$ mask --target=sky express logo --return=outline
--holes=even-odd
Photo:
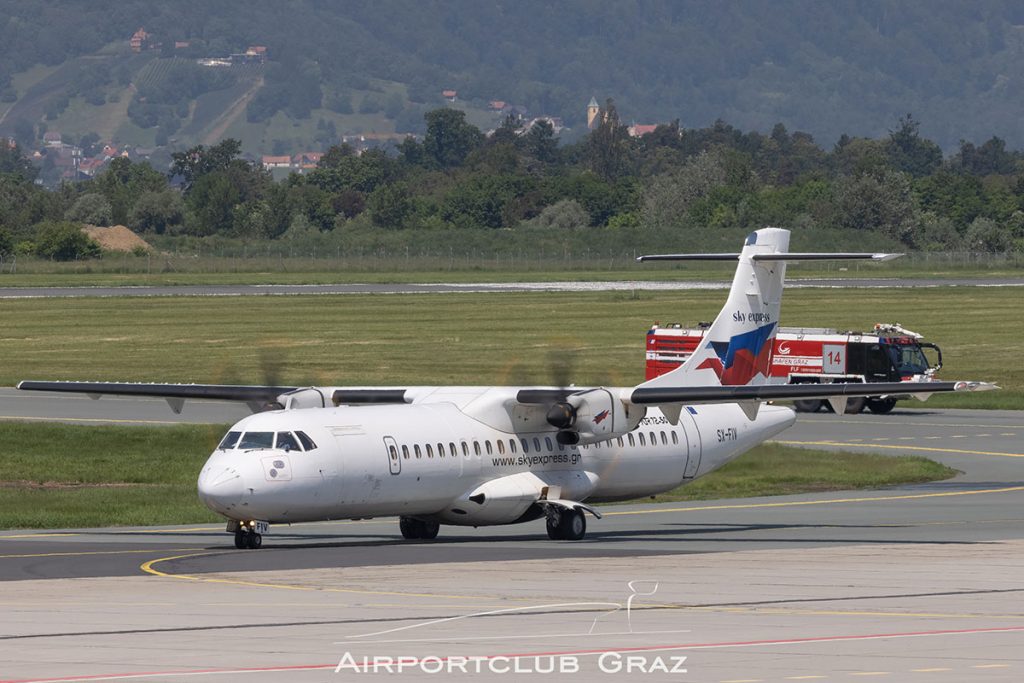
[[[769,323],[753,330],[731,337],[728,342],[710,341],[708,345],[715,353],[715,357],[706,358],[696,369],[713,369],[723,386],[740,386],[748,384],[757,374],[767,376],[771,353],[771,339],[776,323]],[[741,312],[733,315],[743,315]]]

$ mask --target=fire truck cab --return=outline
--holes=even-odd
[[[780,328],[773,342],[768,379],[770,383],[881,382],[928,382],[942,366],[941,350],[934,344],[923,342],[921,335],[904,328],[897,323],[879,323],[869,333],[821,328]],[[655,325],[648,331],[646,349],[646,379],[652,379],[682,364],[697,347],[709,325],[705,322],[689,328],[677,323],[666,326]],[[898,400],[912,397],[909,393],[848,399],[846,413],[860,413],[866,406],[872,413],[890,413]],[[800,412],[815,412],[823,407],[830,409],[829,404],[821,400],[804,400],[793,403]],[[926,349],[933,355],[935,359],[929,359]]]

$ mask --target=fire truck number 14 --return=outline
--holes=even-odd
[[[828,361],[829,365],[834,366],[839,366],[842,362],[842,355],[840,351],[828,351]]]

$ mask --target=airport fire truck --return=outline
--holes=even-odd
[[[942,366],[942,355],[938,346],[922,341],[922,336],[897,324],[879,323],[869,333],[821,328],[780,328],[774,340],[769,366],[768,382],[773,383],[888,382],[929,382]],[[647,333],[646,356],[646,379],[651,379],[677,367],[691,355],[703,338],[710,323],[703,323],[691,328],[677,323],[664,326],[655,323]],[[860,413],[865,407],[874,413],[881,414],[890,412],[898,400],[914,396],[909,386],[907,394],[851,398],[846,405],[846,413]],[[817,399],[795,401],[795,408],[801,412],[815,412],[822,408],[831,409],[827,401]]]

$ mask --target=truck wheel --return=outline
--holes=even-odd
[[[871,413],[876,414],[886,414],[892,411],[896,404],[896,399],[869,399],[867,402],[867,406]]]
[[[819,411],[823,403],[823,401],[819,399],[809,399],[807,400],[798,400],[794,401],[794,406],[796,411],[799,412],[813,413]]]
[[[866,397],[854,397],[847,400],[846,413],[849,414],[858,414],[862,412],[866,404]]]

